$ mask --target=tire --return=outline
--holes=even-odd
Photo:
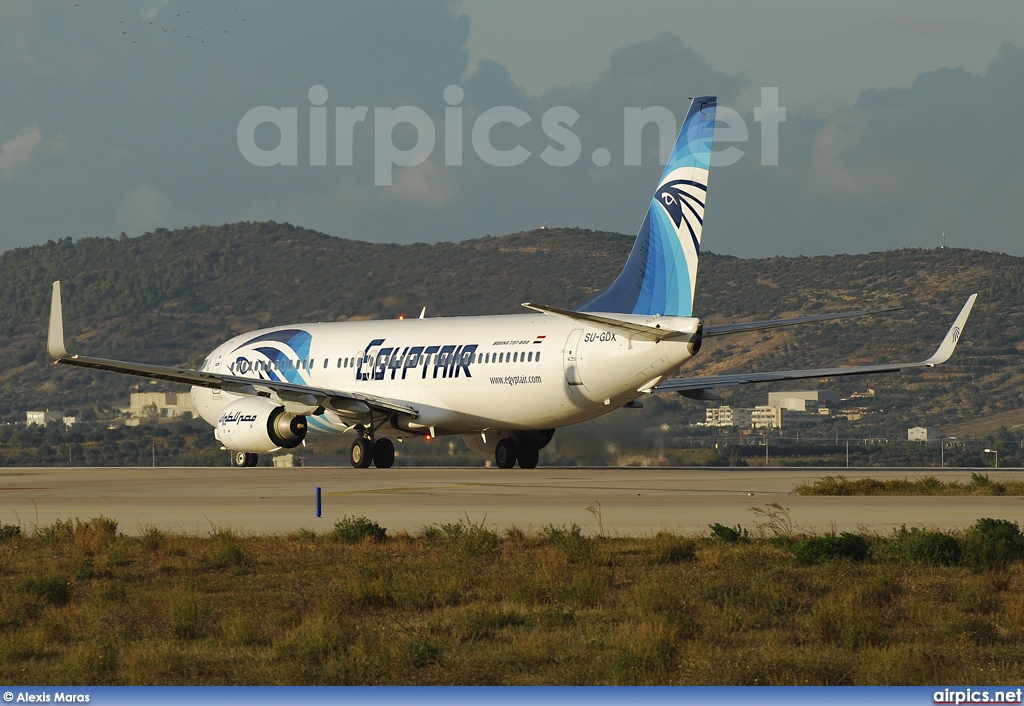
[[[232,465],[235,467],[247,467],[249,454],[245,452],[241,451],[237,451],[232,453]]]
[[[374,441],[373,454],[373,463],[378,468],[390,468],[394,465],[395,455],[395,450],[393,442],[387,438],[381,438]]]
[[[507,438],[498,442],[495,452],[495,460],[497,467],[505,469],[509,469],[514,467],[517,459],[518,447],[514,440]]]
[[[352,467],[357,468],[369,468],[372,461],[372,446],[369,440],[364,438],[358,438],[353,443],[350,452],[350,458]]]
[[[539,449],[535,446],[531,444],[522,444],[519,449],[517,454],[517,458],[520,468],[527,469],[532,469],[537,467],[539,460]]]
[[[254,467],[258,465],[259,457],[258,453],[248,453],[247,456],[248,457],[246,465],[248,467]]]

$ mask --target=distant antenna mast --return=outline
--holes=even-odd
[[[942,249],[946,249],[946,235],[944,231],[942,234],[943,238],[943,242]]]

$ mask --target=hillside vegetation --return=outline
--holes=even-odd
[[[572,229],[548,229],[454,243],[399,245],[363,243],[272,222],[155,231],[137,238],[63,240],[0,254],[0,416],[19,420],[27,408],[69,409],[88,415],[126,404],[131,389],[153,389],[147,381],[50,365],[44,349],[50,282],[63,280],[67,339],[72,352],[165,364],[195,365],[225,337],[256,327],[300,321],[323,321],[415,315],[425,306],[429,317],[518,312],[523,300],[570,307],[615,278],[632,246],[632,237]],[[849,379],[820,385],[846,393],[871,387],[878,392],[867,404],[884,411],[893,429],[910,424],[976,424],[992,416],[1009,429],[1021,424],[1024,335],[1024,258],[957,248],[817,257],[748,259],[702,254],[695,313],[715,323],[903,304],[905,311],[852,321],[710,340],[685,374],[704,374],[922,358],[930,354],[970,292],[981,294],[954,360],[941,368],[894,376]],[[653,405],[664,415],[667,407],[681,420],[702,420],[704,404],[672,398],[670,405]],[[764,402],[768,386],[727,392],[727,400],[743,406]]]

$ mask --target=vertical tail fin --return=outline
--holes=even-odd
[[[693,100],[629,257],[621,273],[611,285],[575,307],[579,311],[691,316],[704,216],[717,97],[705,96]]]

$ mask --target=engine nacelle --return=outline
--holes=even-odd
[[[287,413],[283,405],[263,397],[246,397],[236,401],[224,408],[218,420],[216,428],[218,438],[225,447],[231,450],[258,453],[272,452],[282,448],[289,449],[297,446],[304,440],[307,430],[306,417]]]

